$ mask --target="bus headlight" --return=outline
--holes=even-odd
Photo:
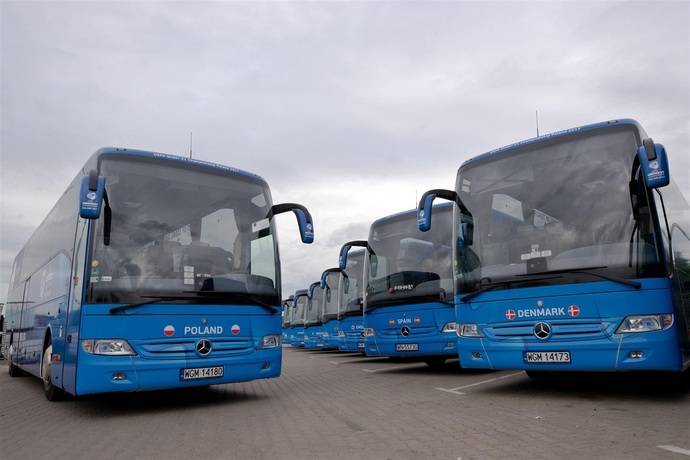
[[[281,342],[281,337],[278,335],[268,335],[263,337],[262,342],[261,348],[275,348],[280,346]]]
[[[457,330],[457,323],[455,322],[449,322],[445,324],[442,330],[443,333],[454,332],[458,331]]]
[[[345,337],[345,332],[341,330],[339,330],[338,333],[338,337]]]
[[[366,328],[363,329],[363,336],[366,337],[374,337],[375,335],[374,329],[366,327]]]
[[[323,332],[322,336],[324,337],[328,337],[330,336],[329,332]]]
[[[469,323],[467,324],[459,324],[457,328],[457,332],[458,336],[465,337],[484,337],[480,330],[478,324]]]
[[[659,314],[655,315],[633,315],[625,317],[615,333],[634,333],[656,331],[661,330],[665,330],[671,327],[674,319],[673,314]]]
[[[127,356],[136,354],[126,340],[122,339],[101,339],[97,340],[82,340],[82,348],[87,353],[97,355],[122,356]]]

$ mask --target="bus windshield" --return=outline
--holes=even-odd
[[[207,301],[242,304],[251,299],[275,306],[280,305],[280,284],[273,224],[266,220],[271,204],[270,190],[260,179],[240,174],[182,163],[145,158],[106,157],[102,161],[101,172],[106,178],[106,189],[112,211],[112,227],[109,246],[104,244],[102,219],[97,220],[91,264],[90,303],[120,303],[141,301],[143,295],[184,295],[187,300],[194,291],[221,291],[228,297],[208,296]],[[197,302],[193,295],[189,303]]]
[[[288,327],[291,323],[292,316],[293,312],[293,299],[288,299],[283,302],[283,325]]]
[[[319,287],[316,287],[313,292],[313,295],[308,304],[306,318],[306,325],[313,325],[322,322],[322,307],[324,292],[324,290]]]
[[[452,293],[451,245],[452,239],[452,207],[447,205],[435,206],[432,216],[432,230],[428,232],[419,232],[416,219],[416,213],[406,213],[374,222],[371,228],[368,242],[371,248],[367,269],[368,279],[365,301],[365,308],[444,299]]]
[[[638,174],[631,183],[633,163],[638,147],[638,135],[632,127],[616,127],[525,146],[514,152],[479,160],[464,167],[458,173],[456,191],[472,216],[464,216],[456,209],[454,236],[457,240],[455,265],[459,291],[473,290],[482,285],[508,280],[517,275],[586,268],[605,274],[628,278],[648,276],[658,273],[659,265],[655,242],[653,222],[645,188]],[[582,274],[564,273],[545,282],[560,283],[594,279]],[[472,238],[465,244],[460,236],[462,221],[473,223]],[[631,204],[634,200],[638,203],[634,210]]]
[[[344,315],[362,311],[361,305],[363,294],[363,285],[364,251],[351,252],[348,256],[347,265],[345,272],[346,276],[342,281],[342,307]]]
[[[324,292],[325,297],[324,314],[324,321],[330,319],[336,318],[339,313],[339,298],[338,294],[342,277],[341,273],[331,273],[327,279],[327,287]]]
[[[309,300],[306,294],[304,295],[300,295],[296,297],[293,309],[293,314],[291,320],[291,325],[295,326],[295,325],[299,326],[304,325],[304,321],[306,309]]]

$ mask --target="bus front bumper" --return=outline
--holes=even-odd
[[[433,336],[396,338],[367,337],[365,343],[367,356],[414,357],[449,356],[454,357],[457,353],[456,343],[457,339],[455,332],[451,333],[439,333]]]
[[[103,356],[88,354],[80,350],[77,374],[77,395],[112,392],[125,392],[194,387],[247,381],[258,379],[278,377],[281,372],[281,347],[267,349],[259,349],[252,353],[229,357],[215,358],[211,356],[203,358],[185,359],[156,359],[144,358],[140,355],[128,356]],[[223,376],[190,380],[182,380],[182,369],[215,367],[223,366]]]
[[[594,340],[566,341],[562,340],[549,342],[499,341],[482,338],[471,338],[459,337],[458,342],[458,354],[461,366],[465,368],[538,370],[543,371],[676,371],[682,370],[682,359],[678,341],[674,329],[669,330],[631,334],[616,334],[609,337]],[[535,363],[526,361],[528,352],[568,352],[571,363]]]

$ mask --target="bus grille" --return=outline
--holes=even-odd
[[[586,321],[576,322],[572,321],[547,321],[552,329],[552,334],[550,340],[569,340],[606,338],[612,334],[611,327],[611,323]],[[510,340],[511,339],[521,340],[530,339],[539,340],[534,335],[534,326],[539,321],[533,321],[529,322],[492,325],[483,330],[490,338]]]
[[[199,339],[184,339],[180,340],[164,340],[148,342],[133,343],[134,348],[143,358],[164,359],[177,359],[192,358],[196,357],[196,344]],[[219,357],[239,355],[251,352],[255,349],[252,340],[245,339],[209,338],[212,344],[212,349],[211,356]]]

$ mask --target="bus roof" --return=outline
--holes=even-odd
[[[385,223],[385,222],[399,218],[410,216],[416,216],[417,209],[411,209],[383,217],[376,220],[372,223],[372,226],[378,224]],[[444,202],[437,204],[433,205],[433,209],[439,209],[448,208],[452,207],[453,203],[451,202]]]
[[[459,170],[472,163],[500,154],[509,152],[528,145],[536,144],[578,133],[582,133],[614,126],[632,126],[638,129],[645,136],[644,131],[640,124],[635,119],[616,119],[582,126],[559,131],[521,141],[501,147],[495,149],[472,158],[466,161],[460,166]]]
[[[250,178],[268,185],[264,178],[256,174],[228,166],[217,163],[200,160],[177,155],[141,150],[116,147],[104,147],[96,151],[89,160],[88,164],[93,162],[97,165],[100,165],[100,160],[105,156],[128,156],[148,158],[170,161],[193,165],[228,173],[241,175]]]

